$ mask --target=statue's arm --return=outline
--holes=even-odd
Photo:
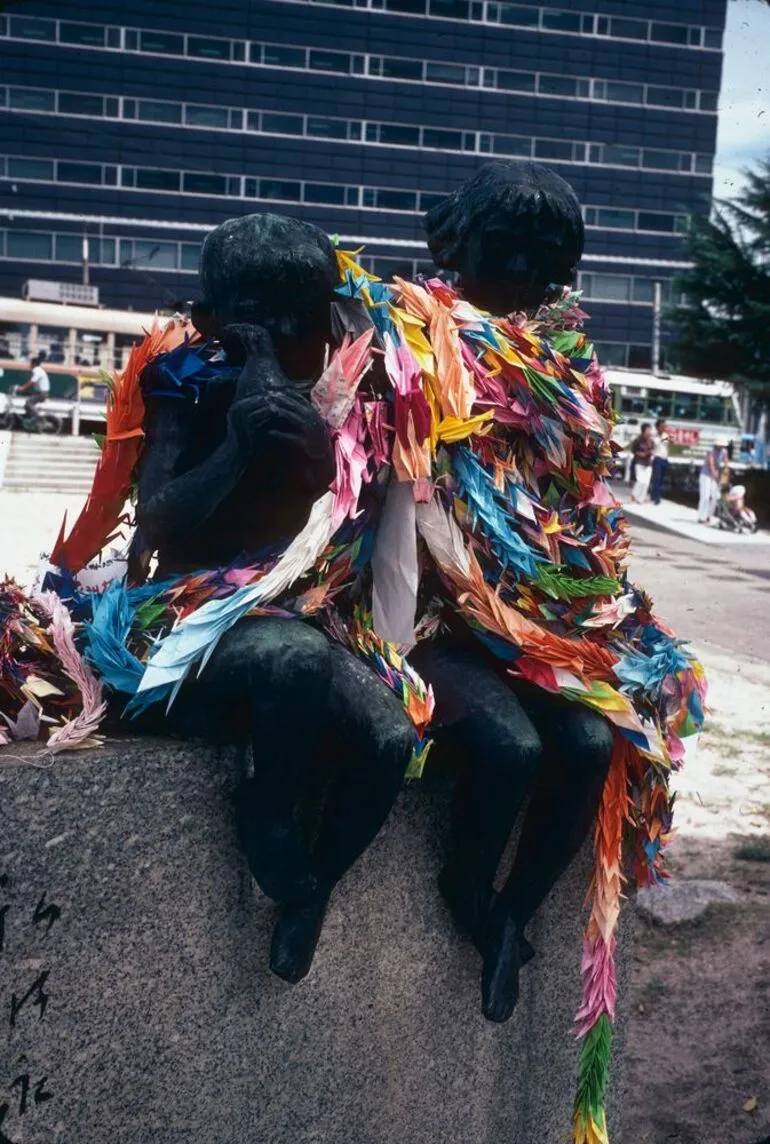
[[[152,550],[156,550],[164,539],[184,534],[203,525],[214,512],[223,499],[231,492],[244,472],[248,462],[239,446],[234,433],[230,433],[203,463],[181,474],[178,468],[185,449],[189,444],[191,409],[184,402],[173,399],[158,399],[150,409],[146,427],[146,435],[139,476],[137,521],[144,543]]]
[[[331,483],[335,472],[333,448],[325,425],[309,401],[296,392],[279,367],[268,335],[257,327],[230,327],[231,334],[244,346],[246,357],[229,412],[226,439],[198,466],[180,474],[180,466],[197,409],[175,399],[158,400],[148,418],[144,453],[140,470],[137,521],[144,543],[154,551],[164,538],[182,535],[204,524],[255,462],[261,462],[266,479],[290,474],[312,493],[318,494]]]

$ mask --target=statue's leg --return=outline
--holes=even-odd
[[[327,717],[331,665],[329,640],[322,633],[298,621],[271,617],[245,618],[222,637],[199,681],[192,686],[186,703],[200,704],[211,698],[213,717],[236,720],[244,709],[253,743],[254,777],[243,781],[236,793],[236,817],[240,837],[254,877],[265,894],[279,902],[302,897],[317,885],[298,818],[309,770],[316,755]]]
[[[502,894],[518,926],[523,929],[582,847],[594,822],[612,755],[613,737],[610,725],[598,712],[546,693],[528,696],[522,701],[541,737],[544,747],[543,762],[525,818],[514,864]]]
[[[333,754],[332,778],[327,793],[313,855],[313,864],[318,880],[317,888],[305,898],[283,905],[274,933],[271,954],[271,969],[286,980],[297,981],[306,975],[312,962],[328,901],[334,885],[373,841],[391,809],[400,790],[413,747],[414,733],[398,699],[369,667],[344,648],[331,645],[331,686],[329,698],[329,725],[325,748]]]
[[[512,1013],[518,994],[518,970],[534,953],[493,889],[495,875],[521,806],[534,780],[542,750],[539,735],[517,697],[480,650],[448,640],[427,642],[418,649],[415,666],[434,687],[437,698],[437,725],[433,734],[439,760],[443,750],[462,754],[464,767],[454,793],[452,807],[453,851],[440,877],[439,886],[457,921],[469,932],[482,956],[482,1010],[489,1019],[504,1020]]]
[[[418,671],[432,684],[437,699],[433,733],[437,761],[451,754],[457,756],[463,767],[452,800],[452,852],[440,878],[440,887],[455,916],[475,940],[490,903],[495,875],[520,807],[533,781],[542,747],[536,731],[509,685],[496,674],[481,650],[446,639],[421,643],[412,658]]]
[[[512,1015],[519,993],[519,970],[532,951],[522,934],[527,923],[579,850],[594,820],[612,751],[612,734],[606,721],[599,714],[544,692],[519,686],[516,693],[544,748],[512,869],[500,894],[495,894],[484,928],[482,987],[483,1011],[490,1020],[505,1021]]]

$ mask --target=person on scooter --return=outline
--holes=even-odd
[[[30,378],[23,385],[16,387],[16,394],[21,395],[29,394],[25,403],[25,416],[38,420],[37,406],[49,398],[50,392],[50,381],[47,373],[43,367],[44,355],[37,355],[31,359],[30,363],[32,371]]]

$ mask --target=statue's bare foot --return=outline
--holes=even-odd
[[[519,973],[522,963],[519,931],[503,900],[498,898],[488,916],[485,928],[482,977],[482,1007],[484,1015],[491,1021],[504,1022],[511,1017],[519,997]]]
[[[454,863],[448,862],[439,874],[438,883],[440,891],[459,927],[467,932],[479,952],[484,954],[486,947],[486,922],[496,898],[493,890],[482,888],[477,881],[461,873]],[[523,934],[519,932],[519,957],[521,967],[527,964],[535,957],[535,950]]]
[[[314,893],[303,900],[282,905],[274,930],[271,946],[270,968],[275,974],[291,983],[298,983],[310,970],[320,935],[330,894],[329,886],[318,886]]]
[[[309,856],[296,827],[290,822],[271,820],[261,813],[253,780],[246,780],[237,787],[234,797],[237,830],[253,876],[264,893],[273,900],[286,902],[305,898],[318,887],[310,866]]]

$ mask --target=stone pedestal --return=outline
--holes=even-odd
[[[334,894],[311,976],[293,988],[268,973],[268,948],[275,908],[256,891],[236,844],[230,802],[240,766],[236,753],[190,744],[133,739],[60,759],[44,770],[0,753],[0,903],[3,941],[0,956],[0,1142],[39,1144],[558,1144],[569,1141],[576,1052],[570,1024],[579,998],[580,940],[588,872],[587,855],[565,876],[531,928],[537,959],[523,971],[521,1001],[512,1022],[498,1027],[480,1013],[479,959],[467,940],[456,932],[435,887],[447,837],[447,789],[417,782],[406,789],[380,837]],[[616,1109],[623,1105],[617,1062],[612,1093]]]

